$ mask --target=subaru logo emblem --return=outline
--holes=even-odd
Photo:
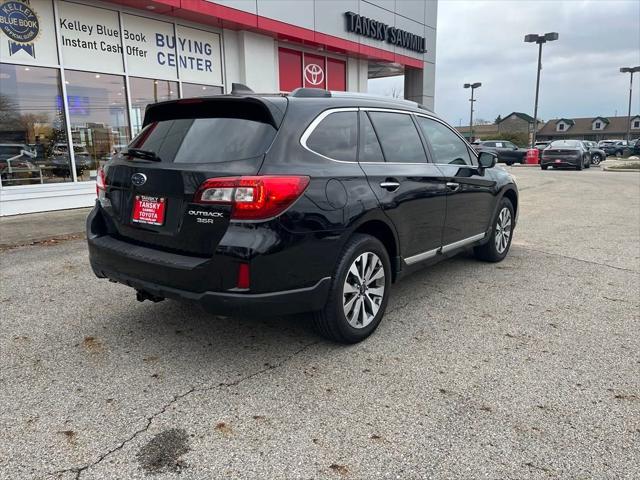
[[[134,173],[131,178],[131,180],[132,184],[136,186],[140,186],[144,185],[147,180],[147,178],[145,174],[141,173]]]

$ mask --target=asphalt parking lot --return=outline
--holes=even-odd
[[[417,273],[395,286],[386,317],[375,335],[360,345],[345,347],[322,341],[306,325],[304,316],[264,320],[216,317],[174,302],[138,303],[132,290],[94,278],[89,268],[84,240],[72,240],[52,245],[14,248],[1,252],[0,317],[0,478],[158,479],[279,478],[373,479],[378,478],[638,478],[640,474],[640,174],[604,172],[594,168],[580,172],[513,168],[521,190],[520,219],[510,256],[501,264],[480,263],[465,255]]]

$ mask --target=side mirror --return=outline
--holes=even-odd
[[[480,154],[478,158],[479,166],[484,169],[488,168],[492,168],[496,165],[497,157],[496,153],[483,151]]]

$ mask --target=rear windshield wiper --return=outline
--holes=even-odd
[[[129,148],[122,154],[129,156],[138,158],[157,162],[161,162],[160,158],[155,152],[147,150],[135,148]]]

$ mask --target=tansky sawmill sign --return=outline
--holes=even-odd
[[[398,46],[420,53],[426,53],[426,43],[425,38],[407,31],[398,28],[392,27],[379,21],[368,18],[349,11],[345,13],[347,27],[347,31],[353,33],[392,44]]]

